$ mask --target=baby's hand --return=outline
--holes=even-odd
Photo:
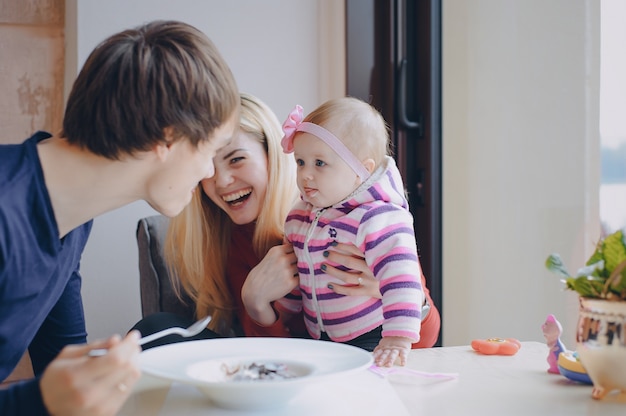
[[[410,352],[412,343],[410,338],[402,337],[383,337],[373,352],[375,364],[380,367],[390,367],[396,363],[401,366],[406,365],[409,352]]]

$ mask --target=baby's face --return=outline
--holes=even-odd
[[[297,183],[304,199],[313,205],[320,208],[331,206],[345,199],[361,182],[357,175],[325,142],[313,135],[301,132],[294,138],[294,157],[297,164]]]

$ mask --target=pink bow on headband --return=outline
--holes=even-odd
[[[285,153],[290,153],[294,152],[294,147],[293,143],[296,132],[303,132],[311,134],[319,138],[335,151],[351,168],[364,182],[369,177],[370,173],[356,156],[332,133],[326,129],[316,124],[308,122],[303,122],[303,110],[300,105],[296,105],[289,115],[287,119],[282,125],[284,136],[281,141],[281,145]]]
[[[291,153],[294,151],[293,140],[298,127],[302,122],[303,118],[303,109],[300,105],[296,105],[294,109],[290,113],[287,119],[283,124],[282,127],[284,134],[284,136],[281,141],[281,145],[285,153]]]

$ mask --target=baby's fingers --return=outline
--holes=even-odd
[[[399,355],[399,351],[396,349],[376,349],[374,352],[374,360],[376,365],[380,367],[392,367]]]
[[[408,360],[409,350],[407,349],[402,349],[398,351],[399,353],[397,358],[398,362],[398,365],[403,366],[405,366],[406,365]]]

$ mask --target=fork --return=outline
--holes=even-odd
[[[176,327],[168,328],[150,335],[141,338],[138,343],[140,346],[165,336],[173,334],[177,334],[187,338],[196,335],[206,328],[211,319],[210,315],[199,320],[187,328]],[[88,356],[93,357],[97,357],[105,355],[109,349],[103,348],[98,349],[93,349],[88,352]]]

